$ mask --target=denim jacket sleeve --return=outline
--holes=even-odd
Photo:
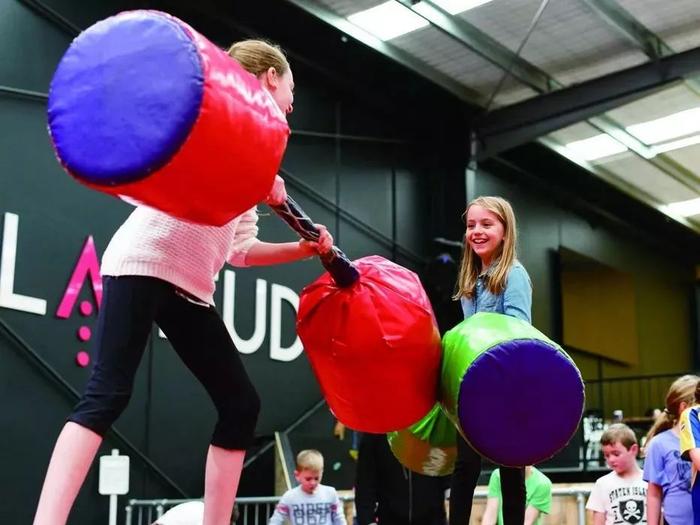
[[[508,275],[505,289],[503,293],[503,314],[518,318],[531,323],[532,291],[531,281],[527,272],[521,264],[516,264],[512,268]]]
[[[466,319],[475,313],[475,305],[473,300],[464,296],[460,298],[460,302],[464,318]]]

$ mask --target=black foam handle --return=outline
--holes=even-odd
[[[288,195],[284,204],[270,206],[288,225],[304,239],[311,241],[318,242],[320,233],[313,222],[295,201]],[[347,287],[352,285],[360,276],[358,269],[352,263],[344,253],[337,247],[333,246],[329,253],[320,255],[321,261],[324,267],[331,275],[336,283],[340,287]]]

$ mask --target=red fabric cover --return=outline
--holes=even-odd
[[[326,400],[336,417],[350,428],[363,432],[382,433],[405,428],[422,418],[435,405],[441,354],[440,336],[428,298],[416,274],[379,256],[368,256],[354,262],[361,274],[360,280],[348,288],[338,288],[327,272],[303,290],[300,299],[297,329]]]

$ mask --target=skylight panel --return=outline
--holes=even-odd
[[[649,145],[657,144],[689,135],[700,133],[700,107],[676,113],[654,120],[633,125],[626,128],[628,132],[636,137],[643,142]]]
[[[453,15],[461,13],[480,6],[490,2],[492,0],[432,0],[433,3]],[[420,7],[421,2],[416,5]]]
[[[601,134],[587,139],[576,141],[566,144],[566,148],[572,152],[576,157],[582,160],[591,161],[599,159],[627,151],[628,148],[607,134]]]
[[[688,217],[700,214],[700,198],[692,199],[691,200],[681,201],[662,206],[664,209],[670,213],[679,215],[684,217]]]
[[[361,11],[347,17],[350,22],[363,29],[369,33],[384,41],[392,39],[420,28],[428,26],[429,22],[406,7],[397,2],[391,0],[369,9]]]
[[[700,134],[692,135],[692,136],[677,140],[657,145],[652,146],[652,149],[655,154],[659,154],[695,145],[700,144]]]

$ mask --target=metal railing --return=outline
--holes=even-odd
[[[151,525],[170,508],[181,503],[200,500],[188,499],[159,499],[145,500],[131,499],[125,507],[125,525]],[[241,497],[236,499],[239,515],[236,525],[265,525],[274,511],[275,506],[281,498],[277,497]],[[560,488],[554,487],[552,491],[553,498],[572,497],[576,498],[578,525],[586,525],[585,501],[590,492],[589,488]],[[488,491],[482,490],[477,490],[474,495],[474,499],[485,499]],[[340,496],[341,502],[346,503],[354,502],[354,496]]]
[[[602,418],[611,418],[613,410],[622,410],[625,417],[635,416],[633,417],[645,416],[651,409],[658,408],[663,409],[667,391],[671,383],[681,376],[690,372],[679,372],[671,374],[664,374],[596,379],[586,380],[586,410],[598,410]]]
[[[125,507],[125,525],[151,525],[169,509],[177,505],[193,501],[201,501],[201,499],[159,499],[145,500],[131,499]],[[236,525],[259,525],[267,523],[281,497],[276,496],[268,497],[240,497],[235,499],[239,514]],[[340,500],[344,503],[354,501],[354,496],[340,496]]]

